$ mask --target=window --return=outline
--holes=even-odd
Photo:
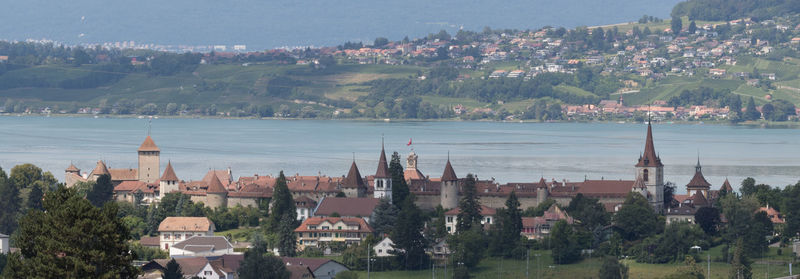
[[[325,230],[329,230],[329,227],[327,226],[322,226],[322,228],[320,229]]]
[[[453,217],[449,216],[447,218],[447,223],[453,223]]]
[[[212,272],[210,271],[204,271],[204,275],[210,276],[211,274],[212,276]]]
[[[449,232],[451,232],[451,228],[449,225],[447,228],[448,233]]]
[[[649,180],[649,171],[646,169],[644,169],[643,172],[643,180],[644,182],[648,182]]]
[[[169,240],[170,238],[170,234],[164,234],[163,238],[166,240]]]
[[[338,225],[337,230],[342,230],[342,228],[343,227],[339,226]]]
[[[181,238],[181,234],[175,234],[175,240],[180,240]]]

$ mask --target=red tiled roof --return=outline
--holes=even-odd
[[[373,198],[333,197],[326,197],[321,200],[319,205],[313,215],[325,216],[329,216],[334,213],[338,213],[340,216],[369,217],[377,206],[381,199]]]
[[[202,180],[206,182],[206,183],[210,183],[212,175],[216,176],[220,181],[223,185],[227,185],[232,179],[230,173],[226,170],[209,170]]]
[[[727,193],[729,193],[733,192],[733,190],[727,178],[726,178],[720,189],[721,190],[725,189]]]
[[[697,207],[703,207],[708,205],[708,201],[702,193],[703,192],[698,191],[691,197],[692,200],[692,204]]]
[[[248,184],[243,187],[237,191],[229,191],[228,194],[229,197],[245,197],[264,198],[268,198],[272,197],[273,191],[273,187],[262,187],[256,184]]]
[[[345,217],[323,217],[315,216],[307,219],[302,222],[294,231],[297,232],[311,232],[322,231],[322,227],[312,230],[308,229],[308,226],[311,225],[317,226],[326,221],[333,225],[341,221],[346,224],[352,226],[357,225],[359,229],[355,230],[348,230],[344,229],[340,230],[336,229],[329,229],[323,231],[330,232],[375,232],[366,222],[363,218]]]
[[[306,196],[301,196],[299,197],[294,199],[297,208],[312,208],[312,209],[316,207],[317,203],[316,201]]]
[[[110,175],[108,169],[105,164],[102,160],[99,160],[96,165],[96,166],[91,173],[91,175],[101,175],[105,174]]]
[[[350,169],[346,177],[342,182],[342,187],[347,188],[366,188],[366,186],[354,160],[351,165]]]
[[[441,180],[444,181],[454,181],[458,180],[458,179],[448,158]]]
[[[631,190],[635,181],[627,180],[587,180],[581,183],[577,183],[577,193],[581,193],[588,196],[600,196],[607,195],[605,196],[615,195],[625,197]]]
[[[767,215],[772,223],[775,223],[780,224],[785,223],[785,219],[782,217],[781,213],[774,209],[774,208],[768,206],[766,207],[762,207],[757,210],[757,212],[761,212],[762,211],[767,213]]]
[[[655,151],[653,142],[652,129],[650,123],[648,124],[645,149],[644,152],[636,166],[637,167],[662,167],[663,165],[660,160]]]
[[[68,172],[78,172],[80,171],[75,165],[71,163],[69,167],[64,171]]]
[[[174,171],[172,165],[171,167],[171,162],[168,162],[168,164],[160,180],[165,181],[177,181],[179,180]]]
[[[384,149],[382,148],[377,170],[375,176],[377,178],[391,178],[390,171],[389,173],[387,161]]]
[[[288,266],[305,266],[309,268],[312,272],[316,270],[326,263],[333,261],[334,260],[323,258],[302,258],[282,257],[283,262]]]
[[[144,182],[140,181],[124,181],[114,187],[114,191],[117,192],[127,191],[132,192],[138,189],[141,189],[146,187],[148,185]]]
[[[150,136],[148,135],[144,141],[139,148],[138,151],[160,151],[160,150],[156,145]]]
[[[417,169],[407,169],[405,170],[404,171],[404,178],[407,180],[424,180],[427,178]]]
[[[166,217],[159,225],[158,230],[159,232],[178,231],[206,232],[213,228],[213,223],[208,218],[204,217]]]
[[[707,188],[711,186],[709,182],[707,182],[703,175],[701,171],[698,170],[690,181],[687,185],[687,187],[696,187]]]
[[[140,238],[139,242],[142,246],[155,247],[159,247],[160,245],[160,238],[157,236],[152,237],[146,236],[144,236]]]
[[[130,169],[110,169],[108,170],[112,180],[117,181],[121,181],[138,180],[138,170],[129,168]]]
[[[206,193],[226,193],[228,192],[222,184],[216,175],[216,173],[212,173]]]

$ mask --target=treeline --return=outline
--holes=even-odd
[[[711,21],[730,20],[743,18],[768,19],[773,17],[787,14],[800,12],[800,1],[796,0],[692,0],[679,3],[673,8],[672,17],[688,16],[690,20],[707,20]]]

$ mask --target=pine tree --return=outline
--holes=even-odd
[[[376,234],[380,236],[391,233],[395,225],[395,222],[397,218],[398,210],[396,206],[387,199],[381,199],[378,205],[375,209],[370,220],[370,226],[374,229]]]
[[[286,178],[284,174],[282,170],[275,184],[272,200],[273,200],[273,204],[269,213],[269,219],[267,223],[267,232],[276,232],[279,228],[279,223],[284,214],[289,214],[292,220],[296,220],[296,207],[292,196],[287,184]],[[294,221],[292,221],[293,225]]]
[[[599,271],[598,277],[601,279],[628,279],[628,267],[620,262],[615,256],[605,256],[601,267]]]
[[[400,209],[404,199],[410,194],[409,188],[404,177],[404,169],[400,162],[400,157],[398,152],[394,152],[392,155],[389,166],[389,168],[392,178],[392,199],[394,204]]]
[[[457,223],[456,228],[457,232],[467,231],[474,225],[480,226],[481,218],[482,218],[480,205],[477,194],[475,177],[471,174],[467,174],[462,190],[462,197],[459,203],[459,208],[460,210],[457,216]]]
[[[743,279],[747,279],[752,278],[752,273],[749,260],[745,254],[743,250],[744,246],[742,238],[739,238],[736,243],[736,245],[731,263],[731,271],[730,278]]]
[[[694,20],[692,20],[689,25],[688,30],[689,34],[692,35],[696,33],[697,28],[696,24]]]
[[[754,100],[755,99],[751,96],[747,103],[745,113],[744,111],[743,119],[746,120],[757,120],[761,118],[761,114],[760,113],[756,108]]]
[[[130,252],[128,241],[130,237],[128,229],[117,216],[118,210],[114,202],[99,209],[77,194],[75,190],[62,187],[55,191],[47,193],[43,202],[43,211],[30,211],[20,219],[20,225],[15,244],[21,251],[10,258],[3,275],[9,278],[136,278],[138,271],[132,264],[134,257]]]
[[[295,228],[294,223],[296,217],[292,217],[291,214],[284,213],[281,219],[278,231],[279,235],[279,252],[281,256],[290,257],[294,257],[297,251],[296,244],[297,240],[294,231]]]
[[[679,17],[673,17],[671,21],[671,27],[673,34],[677,36],[679,34],[680,34],[682,27],[682,19]]]
[[[17,229],[17,221],[18,215],[21,205],[20,190],[16,185],[9,180],[5,172],[0,167],[0,198],[0,223],[0,233],[10,235]]]
[[[102,207],[105,203],[111,200],[113,196],[113,186],[111,182],[111,178],[108,174],[104,174],[99,177],[91,190],[87,194],[87,199],[94,205],[98,207]]]
[[[42,208],[42,200],[44,196],[43,189],[41,183],[34,183],[29,194],[28,199],[26,206],[28,209],[41,210]]]
[[[260,279],[264,278],[273,279],[290,279],[291,273],[287,270],[285,265],[281,259],[272,255],[268,254],[266,246],[263,242],[257,243],[254,242],[254,247],[245,252],[244,257],[237,272],[240,279]]]
[[[162,275],[162,279],[182,279],[184,275],[183,274],[181,268],[181,267],[176,261],[173,257],[167,264],[165,268],[164,274]]]
[[[426,242],[422,232],[424,225],[422,211],[414,204],[415,196],[410,194],[405,200],[398,215],[395,228],[392,232],[391,238],[394,243],[393,248],[393,252],[397,257],[404,269],[414,270],[425,266],[424,264],[426,256],[425,252]]]

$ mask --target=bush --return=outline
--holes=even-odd
[[[336,274],[335,279],[357,279],[359,278],[357,273],[353,271],[343,271]]]

